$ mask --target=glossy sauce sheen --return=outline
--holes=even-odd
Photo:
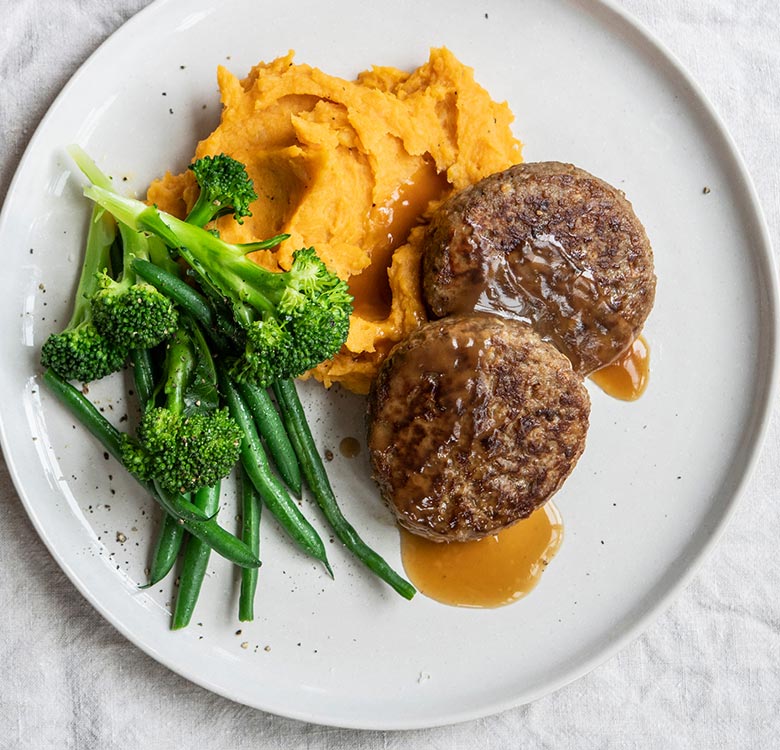
[[[375,430],[373,448],[377,452],[403,451],[401,463],[407,476],[404,486],[396,489],[395,502],[400,508],[407,508],[417,522],[424,526],[440,526],[443,520],[437,515],[438,502],[432,495],[434,482],[445,472],[452,454],[469,454],[474,440],[473,421],[464,418],[469,414],[482,414],[485,410],[486,390],[478,387],[477,374],[482,369],[481,361],[485,355],[485,342],[470,340],[463,344],[456,339],[441,335],[424,347],[419,347],[404,353],[409,371],[421,373],[418,384],[406,396],[411,403],[430,404],[428,411],[439,416],[435,421],[426,413],[421,417],[413,410],[410,424],[403,424],[404,431],[414,429],[414,419],[422,419],[427,430],[418,429],[417,440],[398,441],[398,424],[382,423]],[[402,415],[407,415],[408,408],[404,405]]]
[[[523,319],[568,356],[578,374],[586,375],[614,361],[636,337],[653,305],[656,287],[652,251],[647,235],[623,192],[574,165],[557,162],[521,163],[483,179],[451,197],[433,214],[425,232],[423,247],[423,287],[429,311],[438,316],[475,309]]]
[[[364,319],[379,320],[387,318],[390,313],[392,300],[387,273],[391,265],[393,252],[406,242],[411,229],[420,222],[420,218],[431,200],[439,199],[449,186],[445,175],[439,175],[432,163],[426,162],[411,178],[400,185],[387,204],[376,208],[372,220],[379,226],[381,238],[372,251],[370,265],[359,274],[350,278],[348,282],[351,294],[355,297],[355,313]]]
[[[645,391],[649,378],[649,348],[644,337],[639,336],[627,350],[616,361],[604,368],[592,373],[591,379],[610,396],[625,401],[633,401],[639,398]]]
[[[510,604],[528,594],[536,585],[545,569],[560,547],[563,537],[563,527],[561,518],[553,503],[549,502],[527,518],[493,536],[477,541],[466,542],[435,543],[401,529],[401,547],[403,564],[408,576],[421,593],[442,603],[454,606],[489,608]]]
[[[568,356],[576,370],[582,370],[584,355],[592,355],[602,362],[612,360],[616,353],[614,347],[631,336],[631,327],[612,307],[608,292],[597,283],[588,269],[581,267],[566,251],[563,245],[551,233],[530,237],[510,252],[493,252],[485,257],[491,264],[483,266],[479,278],[475,278],[470,297],[466,294],[459,300],[457,312],[466,313],[471,311],[496,312],[528,322],[545,338]]]

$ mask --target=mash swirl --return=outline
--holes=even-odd
[[[388,351],[426,320],[420,285],[420,239],[428,215],[453,192],[521,161],[521,147],[509,128],[514,117],[505,103],[496,103],[474,79],[473,72],[445,48],[431,50],[429,61],[411,73],[388,67],[375,67],[350,81],[326,74],[315,68],[293,62],[293,53],[254,67],[242,81],[222,67],[217,72],[223,107],[220,125],[198,145],[193,159],[224,152],[245,164],[258,194],[250,216],[240,225],[228,216],[217,221],[222,237],[231,242],[249,242],[284,232],[292,236],[274,252],[257,253],[254,260],[271,269],[288,268],[295,248],[313,246],[327,266],[348,281],[356,300],[348,338],[340,353],[311,372],[328,387],[335,381],[358,393],[366,393]],[[150,186],[147,200],[176,215],[185,216],[199,193],[191,171],[176,175],[168,173]]]

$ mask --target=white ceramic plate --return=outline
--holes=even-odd
[[[749,475],[763,433],[776,370],[776,297],[769,241],[752,188],[731,142],[700,93],[665,51],[622,13],[597,0],[511,0],[371,3],[366,2],[161,0],[134,18],[97,51],[62,92],[31,141],[5,205],[0,231],[7,272],[0,283],[0,381],[3,447],[22,500],[43,540],[81,593],[123,633],[159,661],[210,690],[263,710],[324,724],[372,728],[411,728],[466,720],[534,699],[582,675],[636,635],[682,585],[718,535]],[[374,63],[413,68],[438,44],[450,47],[497,99],[510,101],[527,160],[570,160],[626,190],[653,241],[659,281],[657,303],[645,332],[652,349],[652,380],[646,395],[634,405],[611,400],[593,388],[592,424],[585,455],[556,500],[565,518],[566,540],[539,587],[525,600],[500,610],[451,609],[421,597],[407,604],[360,569],[333,544],[334,583],[266,523],[263,536],[263,569],[255,623],[239,626],[235,618],[236,579],[229,565],[214,559],[195,622],[185,633],[167,630],[171,583],[140,592],[157,514],[155,508],[37,384],[39,346],[68,314],[89,210],[62,147],[79,141],[105,168],[139,191],[167,168],[179,172],[219,117],[214,68],[222,63],[241,76],[256,62],[296,49],[299,59],[348,78]],[[339,439],[362,434],[362,399],[313,387],[305,390],[319,444],[337,453],[329,468],[346,510],[371,544],[399,565],[398,536],[369,478],[366,460],[338,456]],[[116,422],[125,412],[118,379],[92,387],[91,395]]]

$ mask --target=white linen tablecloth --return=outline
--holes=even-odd
[[[780,565],[776,556],[780,537],[780,422],[776,414],[758,468],[736,515],[717,548],[673,605],[632,645],[581,680],[537,702],[484,719],[447,727],[415,732],[361,732],[308,725],[262,713],[218,697],[172,673],[129,643],[93,610],[62,573],[37,536],[18,499],[3,462],[0,469],[0,748],[123,749],[140,747],[259,748],[482,748],[489,750],[520,747],[587,748],[780,748]],[[754,178],[776,246],[780,229],[780,4],[777,0],[620,0],[620,5],[640,19],[684,62],[725,120]],[[4,198],[26,143],[57,93],[91,52],[149,0],[3,0],[0,34],[0,201]]]

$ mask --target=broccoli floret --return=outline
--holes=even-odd
[[[178,325],[178,315],[173,303],[153,286],[137,278],[132,262],[137,258],[149,260],[152,240],[146,236],[121,224],[119,228],[122,241],[122,262],[121,277],[117,281],[104,271],[99,273],[97,288],[91,298],[93,322],[99,333],[125,349],[154,347],[170,336]],[[114,190],[111,181],[79,146],[71,146],[69,152],[76,163],[92,182],[107,190]]]
[[[200,193],[186,220],[190,223],[202,227],[218,217],[231,213],[239,224],[243,223],[243,218],[252,215],[249,206],[257,197],[252,181],[248,176],[244,165],[225,154],[219,154],[215,156],[204,156],[187,167],[193,172],[200,188]]]
[[[66,380],[76,380],[85,383],[100,379],[121,369],[127,356],[127,350],[115,346],[97,331],[91,321],[85,321],[60,333],[50,335],[41,348],[41,364],[45,367],[49,367]]]
[[[247,331],[247,347],[233,371],[237,379],[251,379],[264,387],[279,379],[295,377],[335,355],[346,340],[353,301],[346,283],[327,269],[311,247],[296,251],[289,271],[275,272],[263,268],[246,257],[249,252],[274,246],[287,237],[283,234],[262,242],[237,245],[228,243],[204,230],[176,218],[156,208],[93,185],[85,190],[85,194],[133,229],[157,235],[171,247],[176,248],[206,286],[218,290],[231,304],[236,321]]]
[[[238,459],[242,437],[241,429],[225,408],[219,409],[214,366],[202,335],[192,322],[188,320],[175,333],[166,354],[163,380],[157,396],[163,403],[150,405],[143,412],[136,439],[124,435],[122,447],[122,461],[127,468],[144,481],[156,480],[167,492],[183,493],[212,485],[228,474]]]
[[[71,318],[64,330],[49,336],[42,346],[41,362],[44,367],[49,367],[64,379],[88,382],[102,378],[122,368],[128,352],[128,346],[105,337],[95,326],[90,299],[98,288],[98,278],[109,266],[110,249],[116,234],[116,225],[112,217],[96,206],[91,217],[83,262]]]
[[[96,329],[109,339],[132,348],[152,348],[168,338],[178,325],[178,313],[170,299],[161,293],[153,286],[137,278],[132,264],[135,259],[149,260],[148,238],[124,226],[119,226],[123,244],[123,269],[121,279],[117,282],[104,272],[99,277],[99,289],[92,298],[92,313]]]
[[[171,492],[186,492],[213,485],[229,473],[238,458],[240,442],[242,437],[240,430],[224,408],[216,411],[210,415],[196,413],[185,417],[160,406],[146,410],[138,430],[138,443],[134,445],[127,439],[123,447],[123,461],[140,477],[145,480],[157,479],[162,487]]]
[[[338,352],[347,337],[352,303],[346,283],[328,271],[312,247],[295,251],[290,271],[274,274],[285,283],[281,290],[271,290],[264,295],[275,305],[274,315],[263,314],[246,325],[247,343],[245,350],[231,371],[238,381],[249,380],[266,386],[281,378],[293,377],[305,372]],[[258,300],[253,309],[258,312],[261,308]]]

